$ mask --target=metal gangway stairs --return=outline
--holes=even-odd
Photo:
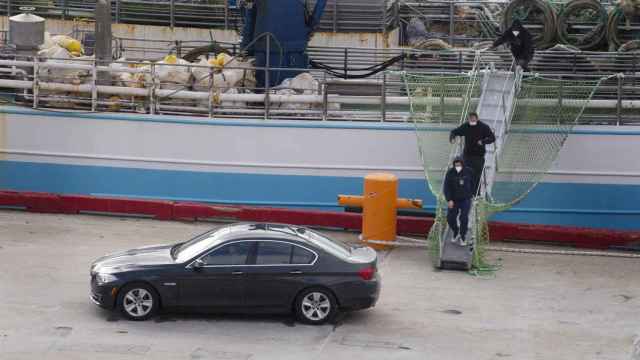
[[[445,269],[456,269],[467,270],[471,269],[478,232],[476,228],[478,198],[490,196],[494,183],[498,156],[507,136],[518,89],[522,74],[522,70],[518,67],[515,73],[511,71],[498,71],[492,64],[489,68],[482,71],[481,93],[476,110],[480,119],[491,127],[496,137],[495,144],[487,146],[484,166],[479,193],[473,201],[469,215],[468,232],[466,238],[466,246],[453,241],[453,232],[448,226],[444,227],[444,234],[440,237],[439,256],[437,267]]]

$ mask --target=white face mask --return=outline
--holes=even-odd
[[[455,170],[459,173],[462,171],[462,166],[455,166]]]
[[[473,126],[477,125],[477,120],[473,120],[475,121],[469,121],[469,123],[472,127]]]
[[[513,35],[517,37],[519,33],[519,31],[515,30],[511,32],[513,33]]]

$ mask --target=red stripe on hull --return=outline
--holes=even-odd
[[[159,220],[180,220],[184,221],[215,220],[274,222],[301,225],[327,227],[359,231],[362,225],[362,215],[355,213],[299,210],[295,209],[240,206],[212,205],[208,204],[120,198],[109,198],[79,195],[58,195],[49,193],[0,191],[0,207],[21,208],[31,212],[77,214],[85,212],[125,215],[149,216]],[[640,231],[620,231],[601,229],[577,228],[570,227],[492,222],[490,226],[491,241],[518,240],[536,242],[555,243],[593,249],[604,249],[614,246],[626,246],[640,242]],[[397,230],[401,234],[425,235],[433,224],[433,218],[399,216]]]

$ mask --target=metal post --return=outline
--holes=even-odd
[[[333,5],[333,15],[332,24],[333,32],[336,33],[337,31],[337,4],[338,0],[334,0]]]
[[[98,95],[97,84],[97,64],[95,58],[93,62],[92,75],[92,81],[91,102],[91,111],[94,112],[97,110]]]
[[[449,11],[450,19],[449,17],[450,22],[449,27],[449,42],[451,46],[453,46],[454,32],[455,28],[454,26],[455,6],[453,0],[449,1],[450,8],[449,6]]]
[[[66,19],[67,9],[67,0],[63,0],[63,4],[61,5],[63,5],[62,14],[62,20],[64,20]]]
[[[156,90],[156,78],[155,65],[156,64],[152,63],[150,65],[151,85],[149,88],[149,110],[150,114],[155,114],[156,108],[156,96],[155,98]]]
[[[344,51],[344,78],[347,79],[348,75],[347,64],[348,66],[348,48],[345,48]]]
[[[323,111],[322,120],[326,122],[328,115],[328,91],[327,80],[327,76],[326,72],[323,72]]]
[[[213,106],[214,86],[214,74],[213,67],[210,67],[209,72],[210,81],[209,82],[209,99],[208,103],[209,111],[209,118],[213,117],[214,110]]]
[[[563,99],[563,95],[564,89],[563,85],[562,76],[560,76],[559,96],[559,97],[558,101],[559,105],[558,113],[560,114],[562,113]],[[557,117],[558,121],[558,126],[560,123],[560,117]]]
[[[383,72],[382,84],[381,91],[381,121],[384,122],[386,121],[386,72]]]
[[[269,70],[270,64],[270,34],[266,34],[266,51],[265,84],[265,102],[264,104],[265,108],[264,119],[267,120],[269,116],[270,104],[269,92],[270,90],[270,74]]]
[[[399,2],[400,1],[396,0],[393,5],[393,11],[394,25],[397,27],[401,26],[400,25],[400,9]],[[402,31],[399,31],[399,35],[401,32]]]
[[[177,40],[175,41],[176,47],[176,55],[179,59],[180,58],[183,56],[181,55],[182,49],[182,40]]]
[[[39,92],[39,66],[38,59],[35,55],[33,58],[33,86],[32,90],[33,94],[33,108],[36,109],[38,108]]]
[[[120,0],[116,0],[115,11],[115,22],[118,23],[120,22]]]
[[[622,74],[618,74],[617,79],[618,83],[617,84],[617,100],[616,109],[617,121],[616,125],[619,126],[621,123],[622,101],[622,95],[623,87],[622,89],[623,81],[623,76]]]
[[[224,0],[224,29],[227,30],[228,30],[228,26],[229,20],[228,22],[229,12],[228,0]]]
[[[445,83],[443,77],[441,80],[441,87],[440,106],[440,123],[444,122],[445,114]]]
[[[173,30],[173,28],[175,24],[175,0],[170,0],[170,26]]]
[[[11,0],[8,0],[7,3],[7,17],[11,17]]]

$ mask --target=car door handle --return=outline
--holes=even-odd
[[[230,274],[234,275],[241,275],[244,273],[241,271],[235,271]]]
[[[290,271],[289,274],[302,274],[302,271],[296,270],[294,271]]]

